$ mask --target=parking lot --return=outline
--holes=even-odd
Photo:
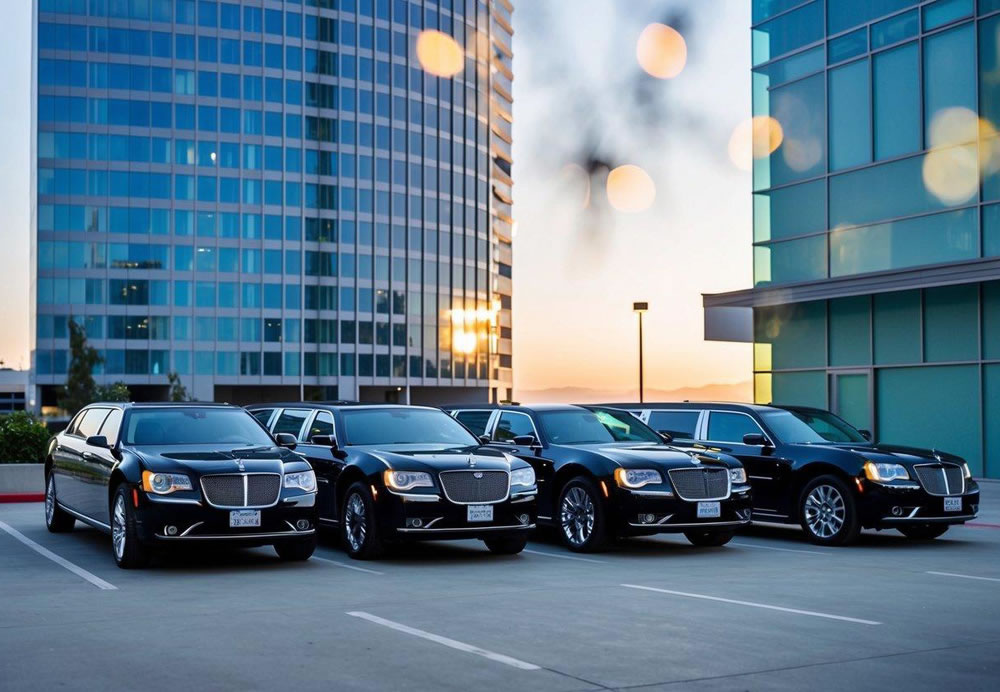
[[[866,532],[857,546],[836,549],[813,546],[794,529],[757,525],[723,548],[693,549],[682,536],[627,540],[603,555],[576,555],[541,537],[518,557],[493,557],[477,542],[434,543],[404,548],[385,561],[351,562],[328,537],[308,563],[281,564],[269,547],[242,551],[183,551],[139,571],[118,570],[111,559],[108,537],[86,527],[59,536],[45,531],[41,504],[0,504],[0,689],[246,689],[409,690],[778,689],[997,689],[1000,667],[1000,483],[983,483],[983,509],[974,526],[955,528],[936,542],[911,543],[895,532]]]

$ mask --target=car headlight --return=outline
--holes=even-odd
[[[531,486],[535,484],[535,474],[532,467],[512,469],[510,476],[510,480],[511,486]]]
[[[965,479],[971,479],[972,477],[971,470],[967,462],[962,462],[961,465],[963,473]]]
[[[864,465],[864,471],[867,478],[872,481],[881,482],[885,482],[895,480],[907,480],[910,478],[906,468],[899,464],[878,462],[866,461]]]
[[[317,488],[316,476],[313,470],[297,472],[286,473],[284,477],[284,487],[287,489],[300,489],[306,492],[315,492]]]
[[[659,471],[651,469],[634,469],[616,468],[614,474],[616,483],[621,487],[631,489],[637,489],[650,484],[661,484],[663,479]]]
[[[735,484],[743,484],[747,482],[747,478],[746,473],[744,468],[740,467],[741,468],[733,468],[729,469],[730,481]]]
[[[396,471],[388,470],[383,472],[383,479],[386,486],[394,490],[403,491],[419,487],[434,487],[434,483],[430,474],[425,472],[403,471]]]
[[[142,484],[144,491],[162,495],[170,494],[176,491],[190,490],[194,489],[188,475],[173,473],[166,473],[152,472],[147,470],[142,472]]]

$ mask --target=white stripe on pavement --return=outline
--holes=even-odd
[[[874,621],[805,610],[784,607],[739,600],[730,599],[700,594],[663,589],[646,586],[627,584],[620,584],[624,587],[686,597],[734,604],[784,612],[801,615],[810,616],[869,625],[879,625],[883,623]]]
[[[525,548],[522,552],[537,555],[560,559],[572,560],[598,564],[608,564],[604,561],[567,555],[556,554],[547,552],[529,549]]]
[[[385,573],[370,569],[354,566],[330,559],[313,555],[310,559],[319,561],[343,568],[370,574],[382,575]]]
[[[977,576],[954,573],[933,571],[928,571],[925,573],[940,576],[945,576],[975,580],[995,582],[1000,582],[1000,578]]]
[[[819,555],[829,554],[829,551],[822,551],[798,549],[793,549],[762,545],[749,543],[732,541],[729,545],[744,547],[764,549],[768,550],[786,552],[801,553]]]
[[[0,520],[0,528],[22,543],[43,556],[101,589],[106,590],[118,590],[115,586],[56,554],[32,540],[4,522]]]
[[[408,634],[458,650],[476,655],[523,670],[531,671],[540,669],[539,666],[504,655],[496,653],[471,645],[382,618],[363,611],[352,611],[345,614],[352,616]]]

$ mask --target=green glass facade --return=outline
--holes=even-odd
[[[830,408],[883,441],[940,449],[963,455],[977,476],[1000,478],[1000,207],[1000,2],[987,0],[752,0],[753,115],[774,117],[782,129],[782,144],[769,156],[755,160],[753,174],[754,288],[705,298],[707,326],[712,307],[752,308],[755,400]],[[970,118],[973,127],[945,130],[946,114]]]

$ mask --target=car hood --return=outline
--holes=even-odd
[[[305,468],[309,468],[307,462],[300,456],[285,448],[277,447],[256,450],[252,452],[224,449],[211,445],[172,445],[168,446],[138,446],[129,448],[140,460],[147,470],[159,472],[175,472],[198,476],[209,474],[245,472],[252,473],[280,473],[286,470],[299,470],[288,462],[297,462]]]
[[[355,448],[382,462],[388,468],[396,470],[438,472],[443,470],[464,469],[474,468],[480,470],[508,470],[528,465],[500,450],[482,446],[457,447],[450,445],[421,445],[398,445],[360,446]]]
[[[906,446],[881,443],[872,444],[841,444],[819,445],[803,445],[802,447],[812,449],[819,448],[833,450],[859,459],[861,463],[866,460],[877,462],[895,463],[907,466],[944,461],[961,464],[965,461],[959,456],[935,450],[931,450]]]
[[[717,453],[699,453],[692,450],[683,450],[670,446],[655,443],[639,444],[620,444],[560,445],[562,449],[584,454],[603,459],[625,468],[648,468],[651,464],[656,467],[668,469],[689,467],[703,463],[719,465],[735,468],[741,465],[734,457]]]

